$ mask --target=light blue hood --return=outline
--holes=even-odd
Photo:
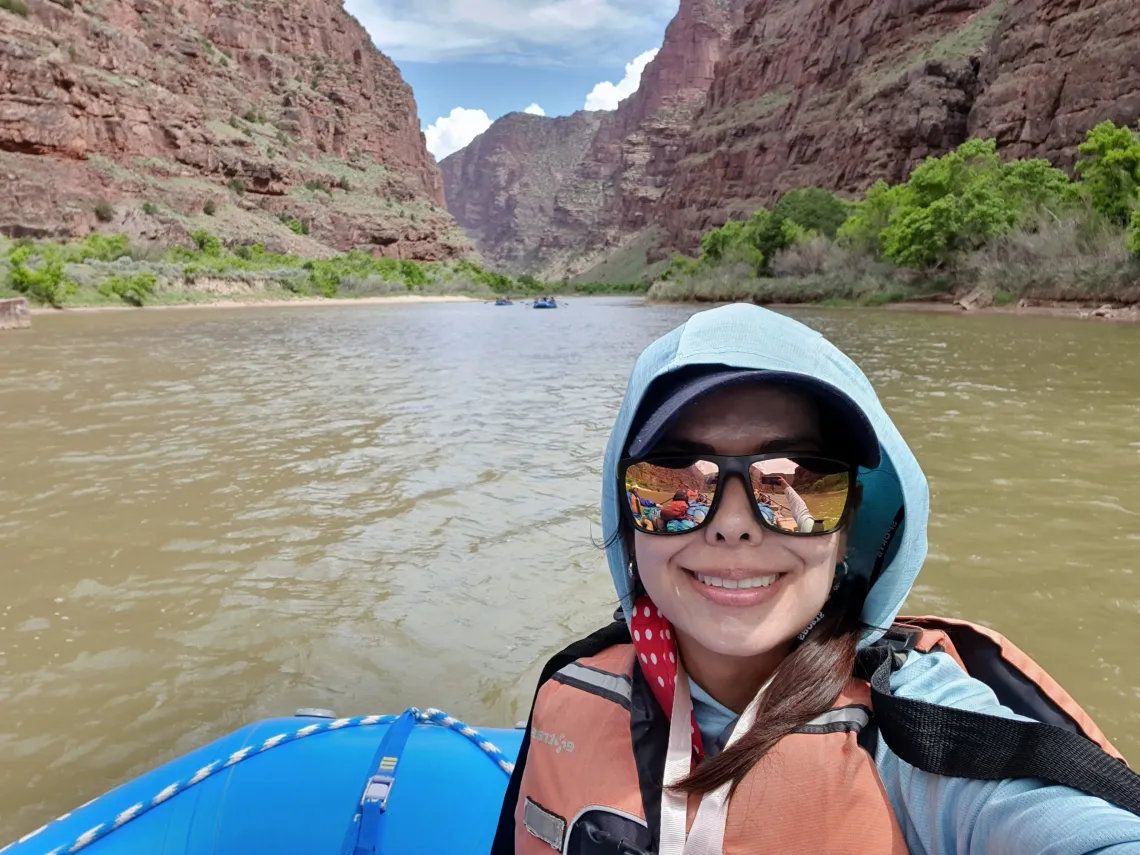
[[[882,463],[875,469],[858,471],[864,493],[849,543],[849,571],[869,578],[881,555],[882,568],[866,599],[861,619],[871,627],[887,628],[895,618],[922,565],[927,552],[928,490],[926,480],[913,454],[882,407],[871,384],[855,363],[817,332],[787,317],[753,305],[735,304],[694,314],[686,323],[649,345],[637,360],[605,452],[602,500],[602,518],[611,575],[628,622],[631,608],[629,558],[623,541],[617,535],[623,497],[617,486],[617,464],[628,444],[631,424],[647,390],[655,379],[684,367],[708,364],[796,373],[821,379],[845,393],[867,416],[878,438]],[[866,634],[863,644],[883,635],[880,631]],[[897,525],[905,510],[905,523]]]

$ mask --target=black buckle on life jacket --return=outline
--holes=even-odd
[[[856,674],[861,678],[869,681],[874,673],[885,660],[889,660],[891,672],[901,668],[906,662],[909,652],[915,649],[920,636],[919,632],[892,627],[882,638],[857,653]]]

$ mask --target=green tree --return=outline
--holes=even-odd
[[[1080,157],[1074,169],[1082,178],[1093,208],[1117,224],[1128,225],[1137,200],[1137,190],[1140,186],[1140,141],[1132,130],[1126,127],[1118,127],[1110,120],[1099,124],[1088,132],[1085,142],[1078,147]]]
[[[773,215],[796,224],[805,230],[818,232],[831,239],[835,238],[838,230],[848,219],[851,206],[840,199],[834,194],[821,188],[804,188],[789,191],[781,196],[773,208]]]
[[[895,211],[910,203],[910,189],[904,184],[892,186],[880,178],[866,192],[863,200],[857,203],[851,216],[837,232],[837,239],[856,250],[878,257],[882,255],[881,236]]]
[[[899,265],[922,268],[946,264],[957,254],[977,249],[996,237],[1007,234],[1044,210],[1057,210],[1075,201],[1079,192],[1066,175],[1043,160],[1016,161],[1002,165],[994,140],[969,140],[942,157],[930,157],[913,170],[906,184],[890,187],[881,181],[870,188],[850,220],[838,232],[840,238],[854,247],[888,259]]]

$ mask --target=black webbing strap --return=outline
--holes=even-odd
[[[889,748],[903,761],[924,771],[945,776],[984,780],[1035,778],[1070,787],[1104,800],[1140,816],[1140,776],[1086,737],[1050,724],[1020,721],[893,696],[890,687],[890,674],[906,660],[895,641],[884,641],[860,653],[860,675],[869,676],[875,720]]]

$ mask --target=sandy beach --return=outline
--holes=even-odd
[[[55,308],[44,306],[33,306],[30,310],[33,315],[51,315],[65,313],[84,313],[88,312],[178,310],[208,308],[258,308],[401,304],[462,302],[489,302],[483,298],[460,295],[399,295],[352,298],[299,297],[295,299],[253,299],[247,300],[227,299],[171,304],[148,305],[143,307],[135,307],[124,304],[119,305]]]

